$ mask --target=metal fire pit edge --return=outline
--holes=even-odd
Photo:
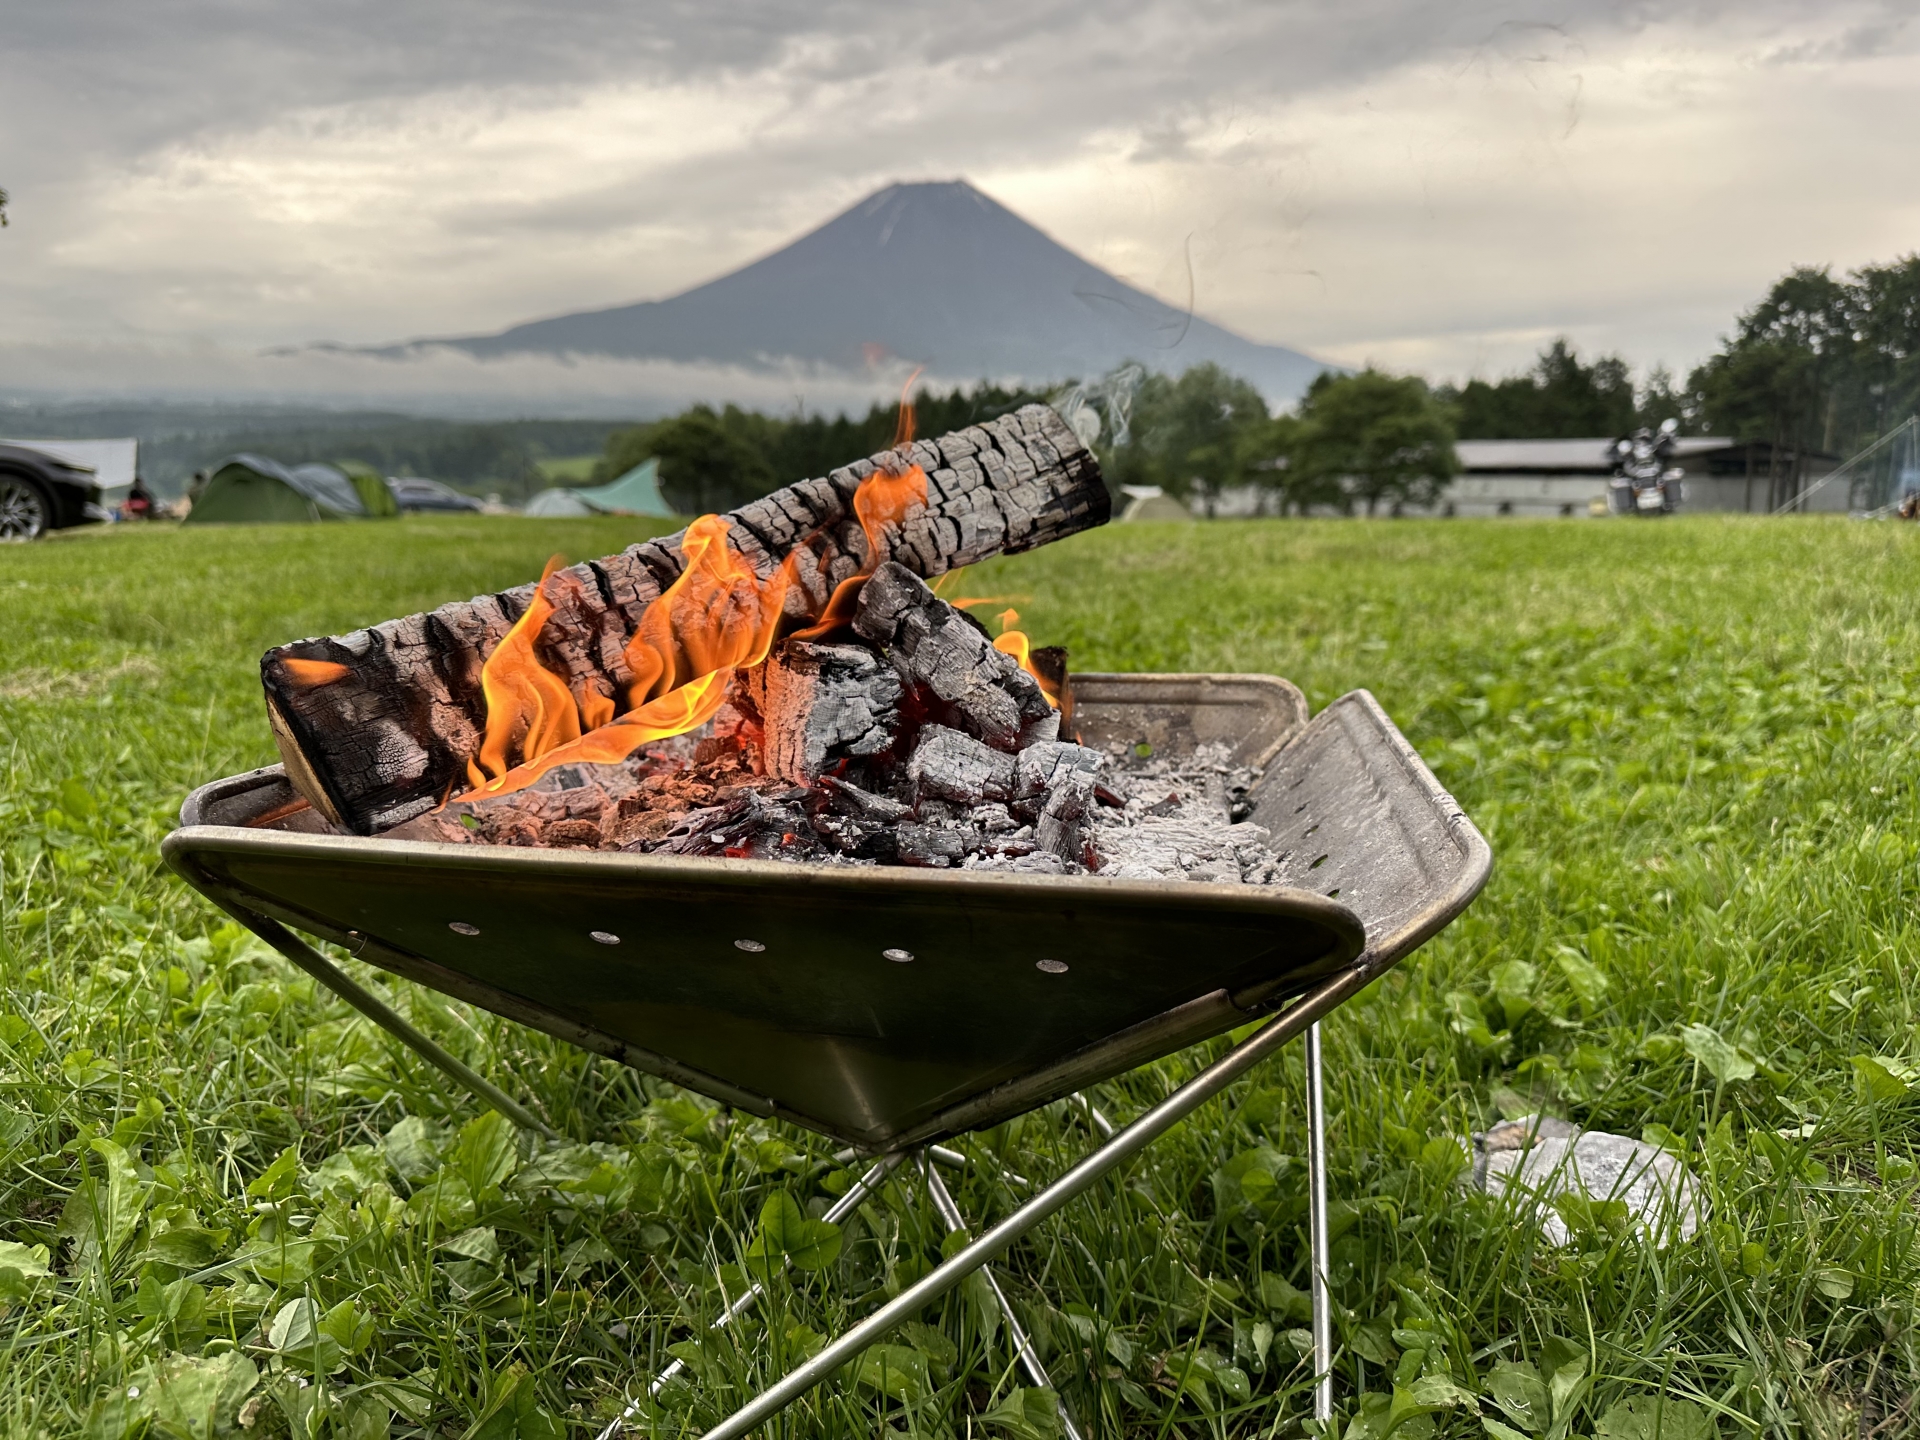
[[[1273,832],[1289,885],[1264,887],[704,859],[382,840],[323,833],[311,815],[265,829],[248,826],[293,798],[279,766],[211,783],[190,795],[162,853],[183,878],[234,915],[268,917],[344,947],[357,958],[753,1113],[782,1118],[875,1153],[984,1127],[1257,1018],[1342,969],[1376,975],[1424,942],[1470,903],[1491,867],[1485,842],[1366,691],[1342,697],[1310,722],[1299,690],[1274,676],[1075,675],[1077,728],[1090,743],[1136,742],[1176,751],[1225,740],[1235,762],[1263,767],[1253,818]]]

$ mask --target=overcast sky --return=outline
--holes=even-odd
[[[1247,335],[1328,358],[1459,377],[1521,368],[1551,336],[1684,371],[1791,264],[1856,265],[1920,249],[1920,3],[1437,4],[1406,0],[1276,3],[1013,0],[931,5],[834,0],[531,4],[510,0],[142,0],[0,1],[0,182],[11,194],[12,227],[0,232],[0,390],[496,397],[532,410],[648,391],[677,398],[751,382],[652,367],[440,360],[412,366],[324,356],[260,357],[267,347],[490,331],[527,318],[669,295],[773,249],[890,180],[965,177],[1099,265]]]

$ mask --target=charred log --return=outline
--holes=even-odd
[[[899,675],[866,647],[787,640],[777,647],[765,663],[743,673],[738,680],[739,705],[759,722],[762,763],[767,773],[800,785],[811,785],[827,772],[889,752],[896,743],[903,687]]]
[[[863,587],[853,623],[857,636],[883,649],[908,683],[932,696],[939,707],[935,718],[1005,753],[1056,737],[1060,719],[1035,682],[1012,657],[996,649],[982,627],[972,617],[935,596],[926,584],[902,566],[891,563],[881,566]]]
[[[261,663],[270,719],[291,779],[323,815],[358,834],[384,830],[432,808],[464,782],[485,721],[480,668],[535,593],[524,586],[339,636],[301,641],[269,651]],[[1002,553],[1017,553],[1103,523],[1110,517],[1110,498],[1091,454],[1048,406],[1032,407],[910,448],[928,478],[927,501],[888,533],[887,555],[914,575],[931,576]],[[684,561],[677,534],[562,571],[548,588],[557,608],[540,633],[537,653],[580,699],[623,707],[632,680],[623,655],[643,612],[680,574]],[[854,491],[874,471],[901,464],[890,452],[784,489],[728,515],[731,544],[765,577],[802,545],[811,553],[786,601],[795,614],[819,614],[837,583],[861,571],[869,546],[851,504]]]

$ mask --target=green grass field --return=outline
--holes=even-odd
[[[1339,1393],[1346,1437],[1892,1436],[1911,1432],[1919,1380],[1914,901],[1920,890],[1920,534],[1892,525],[1698,518],[1660,523],[1303,522],[1117,527],[982,569],[973,585],[1016,601],[1037,643],[1067,643],[1078,669],[1267,671],[1294,678],[1317,708],[1353,686],[1371,688],[1493,842],[1495,876],[1469,915],[1329,1022]],[[440,1435],[485,1440],[589,1434],[674,1356],[689,1362],[641,1427],[662,1436],[695,1432],[938,1257],[940,1237],[895,1197],[871,1203],[835,1235],[800,1223],[849,1178],[808,1134],[741,1117],[397,981],[384,987],[420,1026],[537,1106],[572,1143],[536,1149],[217,915],[159,867],[156,847],[189,787],[273,759],[256,681],[259,652],[528,578],[551,551],[598,555],[638,538],[634,522],[446,518],[361,527],[116,531],[0,551],[0,720],[6,732],[0,846],[0,1427],[10,1434]],[[1290,1052],[1019,1246],[1003,1273],[1049,1365],[1091,1433],[1142,1437],[1294,1435],[1306,1409],[1301,1066]],[[1712,1219],[1692,1243],[1652,1249],[1603,1207],[1566,1211],[1575,1243],[1548,1247],[1524,1209],[1462,1193],[1457,1135],[1535,1106],[1672,1147],[1705,1178]],[[1019,1391],[1004,1337],[970,1285],[783,1418],[768,1434],[1046,1437],[1055,1431],[1048,1397]],[[1069,1116],[1043,1111],[970,1143],[1032,1177],[1057,1173],[1087,1142]],[[784,1242],[798,1263],[733,1339],[703,1327]],[[1193,1052],[1097,1090],[1115,1117],[1135,1115],[1207,1058]],[[983,1170],[956,1192],[976,1221],[1012,1203]]]

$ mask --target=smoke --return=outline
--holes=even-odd
[[[1097,380],[1079,382],[1054,397],[1051,402],[1083,444],[1091,447],[1105,435],[1108,445],[1118,448],[1128,443],[1134,396],[1146,372],[1141,365],[1129,361]]]

